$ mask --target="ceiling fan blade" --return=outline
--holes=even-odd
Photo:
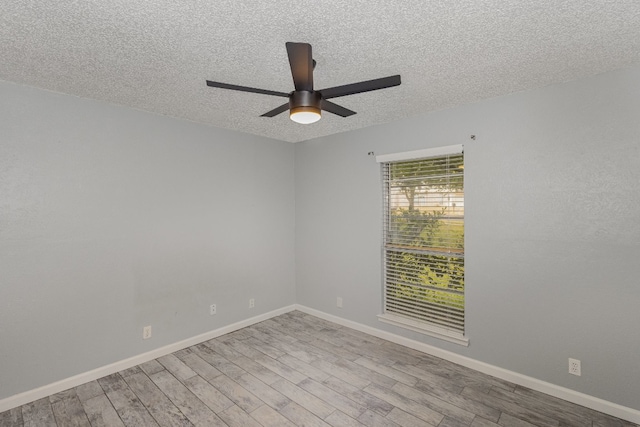
[[[213,87],[233,90],[247,92],[269,95],[284,97],[289,97],[288,93],[274,91],[242,86],[210,81],[208,79],[206,82],[208,86]]]
[[[296,92],[297,91],[313,91],[313,72],[314,66],[312,56],[312,49],[310,44],[304,43],[299,43],[287,42],[286,47],[289,59],[293,79]]]
[[[324,89],[319,91],[322,95],[323,99],[327,99],[349,95],[365,92],[377,90],[400,85],[401,83],[400,74],[388,77],[376,79]]]
[[[321,105],[321,109],[332,113],[342,117],[348,117],[357,113],[353,111],[341,106],[331,102],[323,99]]]
[[[263,117],[273,117],[284,112],[285,111],[289,109],[289,103],[286,103],[260,116]]]

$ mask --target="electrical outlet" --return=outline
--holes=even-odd
[[[143,329],[143,339],[146,339],[144,340],[151,338],[152,334],[152,328],[150,324],[149,326],[145,326]]]
[[[252,297],[249,301],[249,308],[254,308],[255,306],[255,301]]]
[[[581,364],[580,360],[569,358],[569,368],[568,372],[573,375],[580,376],[581,376]]]
[[[210,315],[215,315],[217,313],[217,309],[216,304],[211,304],[210,307]]]
[[[338,308],[342,308],[343,306],[343,301],[342,297],[337,297],[337,306]]]

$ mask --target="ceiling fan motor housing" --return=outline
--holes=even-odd
[[[321,93],[316,91],[293,91],[290,96],[289,103],[291,113],[306,112],[313,112],[320,114],[322,98]]]

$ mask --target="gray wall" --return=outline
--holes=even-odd
[[[296,277],[297,303],[379,329],[392,332],[516,372],[640,410],[640,332],[640,142],[640,65],[586,79],[490,100],[394,123],[296,144]],[[383,154],[465,143],[467,331],[471,346],[465,348],[379,322],[375,316],[381,312],[381,190],[379,166],[367,152]],[[582,377],[568,375],[568,357],[582,360]],[[344,309],[336,308],[336,296],[344,298]]]
[[[221,130],[82,99],[0,82],[0,399],[80,373],[294,303],[294,145]],[[153,325],[153,338],[145,342],[141,339],[143,325]],[[209,317],[208,305],[216,302],[219,314]],[[248,298],[256,299],[256,307],[249,311]]]

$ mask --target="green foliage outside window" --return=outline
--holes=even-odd
[[[398,251],[389,251],[387,255],[387,270],[399,273],[393,277],[395,295],[408,299],[415,299],[459,309],[464,307],[464,261],[455,252],[451,256],[422,253],[407,252],[400,249],[409,247],[422,248],[442,248],[447,244],[453,249],[464,250],[464,231],[463,224],[454,220],[440,220],[446,211],[424,212],[395,209],[391,216],[392,230],[397,229],[397,234],[404,238],[389,238],[388,249],[399,246]],[[408,242],[406,236],[413,236]]]

